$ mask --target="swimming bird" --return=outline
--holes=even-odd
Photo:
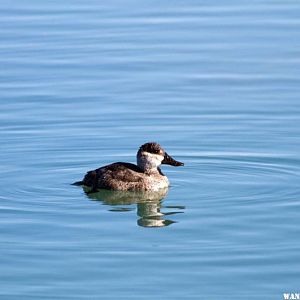
[[[122,162],[118,162],[110,164],[88,172],[84,177],[82,181],[76,182],[73,185],[82,185],[92,187],[90,192],[97,192],[98,189],[103,189],[123,191],[158,191],[161,189],[167,188],[169,184],[168,178],[163,174],[160,168],[160,164],[166,164],[174,166],[183,166],[184,164],[174,159],[156,142],[149,142],[142,145],[139,149],[136,156],[137,160],[137,165],[130,163]]]

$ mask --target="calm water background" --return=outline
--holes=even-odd
[[[300,156],[300,4],[299,0],[271,1],[201,1],[83,1],[36,1],[1,1],[0,6],[0,160],[1,164],[0,217],[0,299],[7,299],[219,299],[282,299],[282,292],[300,292]],[[69,184],[80,179],[86,171],[114,161],[135,161],[135,153],[140,144],[152,140],[160,142],[174,157],[186,163],[184,168],[162,167],[172,184],[167,196],[152,207],[134,203],[111,203],[87,197],[81,188]],[[147,222],[140,222],[147,209],[162,213]],[[166,225],[170,226],[146,228],[150,226]]]

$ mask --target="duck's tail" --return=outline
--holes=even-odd
[[[82,181],[78,181],[73,183],[70,185],[80,186],[84,184],[84,182]]]

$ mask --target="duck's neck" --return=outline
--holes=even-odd
[[[159,166],[158,166],[152,162],[152,161],[137,157],[137,164],[138,166],[144,173],[149,174],[155,174],[160,173],[160,171]]]

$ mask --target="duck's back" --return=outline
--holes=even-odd
[[[145,176],[147,176],[139,167],[133,164],[129,163],[117,162],[88,172],[85,176],[83,180],[83,184],[90,187],[103,189],[116,190],[141,190],[139,189],[147,190],[147,180],[145,180]]]

